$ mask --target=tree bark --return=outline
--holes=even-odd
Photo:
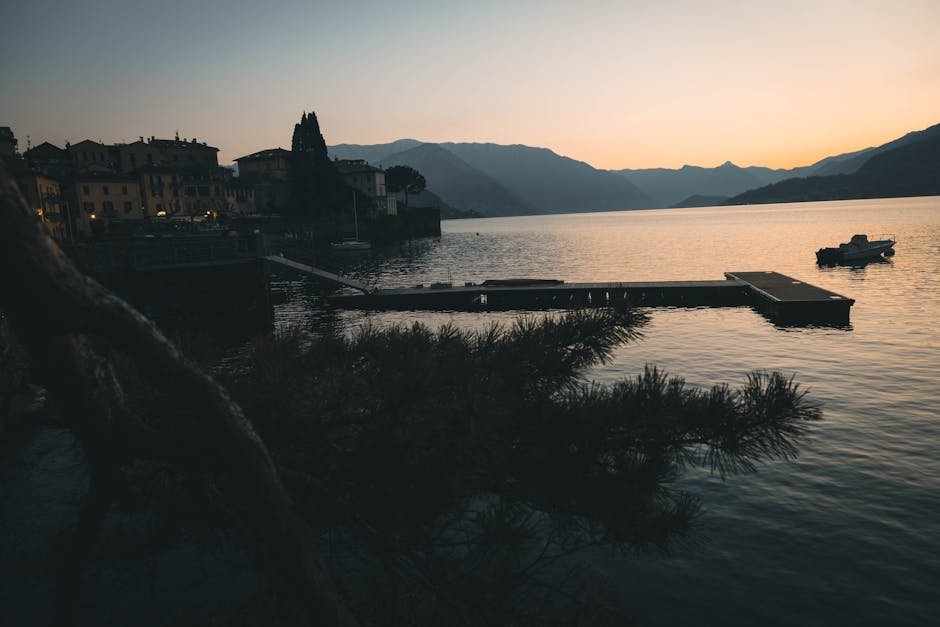
[[[49,338],[63,338],[77,334],[101,338],[130,357],[144,376],[182,403],[193,408],[199,423],[184,425],[205,457],[190,461],[227,476],[227,495],[253,528],[255,541],[266,549],[276,568],[292,585],[312,624],[353,625],[357,623],[341,598],[316,549],[313,532],[295,514],[292,503],[278,477],[268,451],[228,391],[184,356],[146,317],[92,279],[80,272],[47,234],[22,199],[15,183],[0,163],[0,304],[9,316],[14,331],[33,359],[50,360],[56,351],[49,351]],[[63,418],[83,420],[73,409],[81,361],[78,357],[45,383],[59,406],[68,415]],[[104,433],[91,429],[92,435],[82,439],[90,456],[109,456],[97,445],[120,430],[118,412],[85,425],[104,426]],[[154,455],[178,460],[181,451],[156,444]],[[91,350],[72,343],[71,351]],[[174,416],[165,417],[172,424]]]

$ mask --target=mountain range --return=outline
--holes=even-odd
[[[415,168],[426,178],[428,189],[439,195],[448,205],[460,210],[471,210],[487,216],[492,216],[647,208],[654,206],[654,201],[632,183],[616,173],[597,169],[585,163],[561,156],[547,149],[516,145],[509,146],[478,143],[425,143],[412,140],[399,140],[393,143],[368,146],[345,144],[329,147],[330,155],[343,159],[363,159],[377,166],[407,165]]]
[[[850,173],[787,179],[767,186],[745,192],[727,200],[724,204],[745,204],[890,197],[940,195],[940,135],[912,143],[896,144],[894,148],[874,153],[855,171]]]
[[[486,143],[431,143],[410,139],[375,145],[339,144],[328,149],[334,158],[363,159],[377,166],[408,165],[420,171],[427,179],[428,189],[453,208],[489,216],[596,211],[747,202],[777,202],[787,198],[794,200],[895,195],[931,193],[930,177],[940,180],[930,148],[900,150],[940,138],[940,124],[916,131],[882,145],[828,157],[810,165],[791,169],[773,169],[759,166],[741,167],[729,162],[713,168],[687,165],[677,169],[658,168],[644,169],[602,170],[544,148]],[[923,167],[914,162],[921,158]]]

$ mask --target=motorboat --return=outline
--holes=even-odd
[[[848,243],[840,243],[838,247],[821,248],[816,253],[817,263],[823,264],[861,262],[894,255],[894,247],[897,239],[892,235],[879,235],[870,240],[866,234],[854,234]]]

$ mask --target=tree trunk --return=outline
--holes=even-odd
[[[178,401],[193,408],[199,423],[185,425],[192,442],[151,443],[153,457],[178,460],[188,450],[201,450],[203,456],[189,460],[194,466],[207,467],[229,478],[226,498],[236,505],[252,528],[254,541],[265,549],[277,572],[291,583],[312,624],[355,625],[356,621],[343,602],[316,549],[313,532],[294,514],[293,505],[278,477],[268,451],[226,389],[186,358],[146,317],[92,279],[80,273],[48,235],[24,203],[15,184],[0,163],[0,304],[9,316],[12,328],[41,372],[59,370],[46,384],[58,406],[69,414],[62,417],[87,434],[82,439],[90,456],[102,457],[105,469],[108,455],[133,443],[122,437],[112,445],[102,444],[123,431],[132,431],[118,411],[92,420],[75,409],[75,394],[89,398],[103,389],[78,391],[74,384],[82,379],[79,369],[82,359],[93,360],[94,351],[75,336],[85,335],[101,338],[133,359],[140,372]],[[73,360],[54,369],[49,362],[57,352],[49,349],[50,338],[70,338]],[[113,406],[121,399],[109,398],[102,406]],[[100,511],[99,493],[92,494],[98,507],[93,514]],[[179,417],[165,416],[170,425]],[[95,515],[87,523],[93,526]]]

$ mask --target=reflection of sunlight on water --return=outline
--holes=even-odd
[[[704,494],[710,543],[700,551],[671,558],[624,562],[596,556],[615,588],[648,624],[677,624],[695,612],[704,622],[743,625],[813,623],[915,624],[940,610],[933,598],[940,566],[934,538],[940,537],[940,461],[935,451],[940,450],[940,339],[935,326],[940,314],[940,198],[905,199],[446,221],[441,238],[424,240],[345,262],[345,271],[385,287],[517,277],[559,278],[567,281],[721,279],[724,271],[775,270],[856,299],[850,329],[802,328],[779,329],[748,308],[655,310],[640,342],[617,349],[609,363],[594,368],[586,376],[607,383],[638,374],[647,362],[686,378],[690,385],[737,384],[754,368],[792,373],[824,408],[825,420],[816,425],[797,462],[766,464],[757,475],[720,480],[702,472],[691,472],[682,484]],[[495,320],[510,322],[516,314],[334,311],[326,308],[313,285],[284,281],[289,298],[277,308],[277,326],[299,326],[313,332],[353,328],[362,324],[452,324],[480,329]],[[889,262],[857,267],[816,267],[814,250],[865,233],[891,232],[898,236],[897,255]]]

